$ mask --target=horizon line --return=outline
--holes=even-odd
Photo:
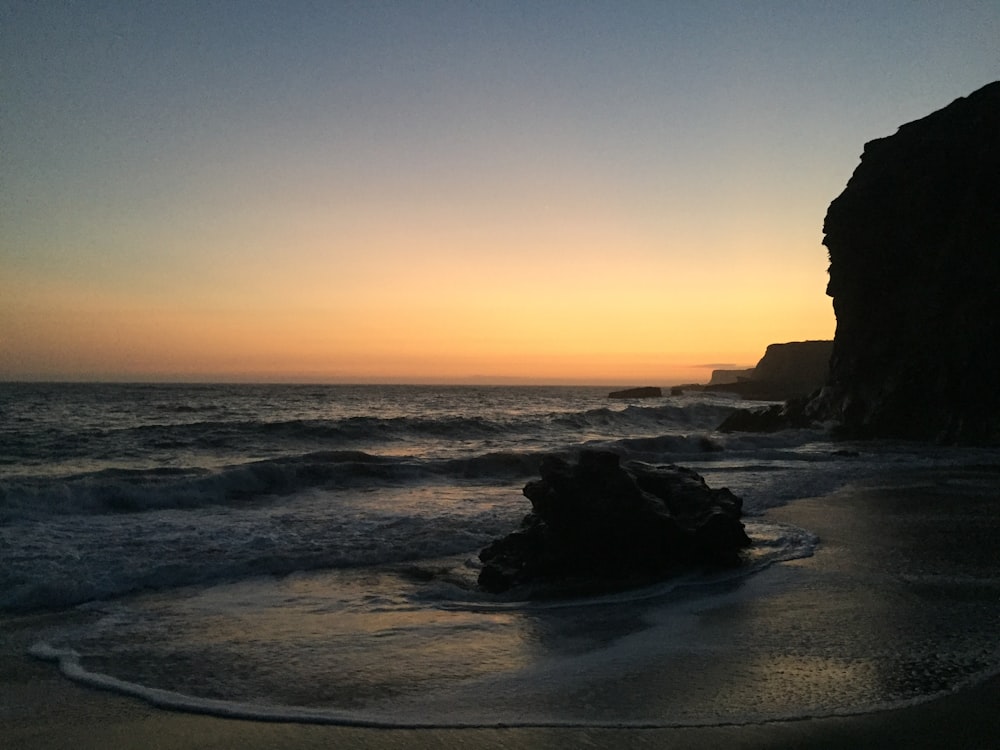
[[[159,375],[146,377],[124,376],[73,377],[61,376],[26,376],[8,377],[0,376],[0,384],[22,385],[271,385],[332,386],[507,386],[624,387],[659,385],[663,387],[671,387],[679,385],[704,385],[699,382],[674,378],[648,379],[624,378],[620,380],[603,380],[548,378],[534,378],[523,376],[474,376],[437,378],[416,376],[412,377],[396,377],[328,378],[290,377],[272,378],[236,377],[232,376],[204,377]]]

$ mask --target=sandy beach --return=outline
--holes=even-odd
[[[163,711],[135,699],[79,686],[62,677],[52,664],[36,661],[25,653],[44,616],[6,620],[0,631],[0,731],[5,747],[18,748],[282,748],[352,747],[377,749],[442,747],[513,748],[599,747],[674,748],[879,748],[1000,747],[1000,677],[913,706],[861,715],[703,728],[638,729],[375,729],[245,721]],[[822,544],[814,557],[783,564],[832,570],[879,559],[886,554],[927,554],[926,564],[933,565],[935,556],[970,555],[977,566],[988,566],[997,552],[988,542],[999,526],[1000,484],[996,470],[980,468],[945,473],[924,472],[822,498],[799,501],[771,511],[768,517],[810,529],[819,535]],[[910,524],[915,509],[925,518],[927,509],[941,508],[942,528],[932,537],[923,538],[930,530]],[[975,529],[962,529],[963,522],[977,518]]]

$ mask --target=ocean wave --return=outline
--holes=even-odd
[[[0,479],[0,524],[55,516],[141,513],[166,510],[195,510],[216,505],[244,505],[275,500],[309,490],[371,489],[445,481],[477,481],[487,484],[515,483],[534,476],[543,457],[553,452],[533,451],[498,451],[464,457],[432,459],[409,456],[380,456],[361,451],[328,450],[230,465],[217,469],[197,467],[110,468],[62,477],[30,476]]]
[[[248,436],[266,436],[270,439],[372,442],[391,442],[425,437],[465,441],[490,438],[520,438],[559,427],[569,435],[577,432],[612,427],[618,430],[694,428],[713,429],[731,411],[733,407],[704,405],[700,408],[672,406],[650,407],[629,406],[624,409],[601,408],[579,412],[560,412],[543,415],[509,416],[499,419],[476,416],[443,415],[435,417],[401,416],[390,417],[356,416],[334,419],[300,419],[269,421],[203,421],[174,425],[147,425],[131,429],[137,434],[164,437],[175,436],[188,443],[205,442],[214,447],[225,441],[236,442]]]
[[[177,403],[159,403],[152,406],[156,411],[180,414],[212,412],[218,411],[222,408],[217,404],[199,404]]]
[[[112,468],[55,479],[40,477],[11,478],[0,482],[0,520],[7,523],[20,519],[32,519],[53,515],[131,513],[169,509],[195,509],[207,506],[250,502],[273,496],[284,496],[313,487],[336,487],[355,486],[359,483],[383,482],[411,478],[417,469],[405,459],[380,457],[357,451],[324,451],[234,465],[216,471],[197,467]]]
[[[198,517],[196,525],[177,514],[153,521],[135,517],[68,519],[23,525],[15,531],[0,528],[0,545],[4,546],[4,565],[0,570],[0,612],[24,612],[61,609],[95,601],[105,601],[144,591],[161,591],[193,586],[211,586],[250,579],[276,577],[312,571],[381,566],[459,555],[472,555],[516,521],[489,503],[441,515],[383,514],[334,507],[316,500],[313,510],[247,512]]]
[[[144,424],[59,431],[50,430],[37,434],[24,434],[11,441],[6,451],[13,461],[26,464],[62,461],[80,457],[90,458],[153,455],[166,451],[204,452],[215,455],[221,452],[236,454],[268,447],[323,446],[348,449],[424,439],[445,440],[469,440],[501,437],[511,429],[510,425],[480,417],[423,418],[410,416],[386,418],[354,416],[335,419],[312,419],[258,420],[216,419]],[[215,409],[171,407],[163,410],[179,416],[197,415]]]
[[[575,437],[644,435],[649,433],[710,432],[736,407],[724,401],[693,401],[646,406],[631,404],[621,408],[606,406],[575,411],[469,414],[349,415],[326,418],[247,419],[231,414],[215,404],[158,403],[152,406],[143,422],[123,418],[98,425],[65,426],[16,433],[7,450],[11,457],[26,464],[52,462],[84,457],[156,454],[165,451],[204,452],[215,455],[221,452],[237,454],[270,446],[305,447],[372,450],[383,444],[467,443],[471,441],[513,443],[544,437],[548,441],[572,442]]]
[[[303,419],[245,424],[241,428],[251,432],[259,431],[268,435],[279,435],[291,438],[373,440],[398,440],[410,436],[447,436],[461,438],[478,437],[497,434],[505,430],[503,425],[485,418],[452,416],[436,418],[407,417],[393,417],[387,418],[354,416],[335,420],[307,420]]]
[[[465,479],[479,479],[497,481],[508,481],[535,476],[544,457],[554,455],[552,452],[530,452],[504,451],[502,452],[492,452],[467,458],[460,458],[440,461],[437,465],[443,473]]]
[[[605,443],[604,447],[619,453],[628,458],[656,462],[666,455],[680,457],[723,451],[722,445],[707,434],[698,435],[664,435],[634,438],[625,438]]]

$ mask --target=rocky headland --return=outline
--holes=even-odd
[[[767,348],[764,355],[754,368],[743,370],[717,370],[713,372],[712,381],[702,389],[708,391],[719,391],[736,393],[747,399],[766,400],[787,400],[809,395],[821,388],[827,381],[833,342],[825,340],[770,344]]]
[[[1000,309],[997,302],[1000,285],[1000,82],[994,82],[922,119],[901,126],[896,134],[866,144],[860,163],[843,192],[831,203],[823,226],[830,259],[828,294],[833,298],[837,326],[828,385],[813,408],[838,422],[844,435],[856,437],[888,437],[955,442],[992,442],[1000,438]]]

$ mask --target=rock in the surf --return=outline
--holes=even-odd
[[[717,429],[723,433],[742,432],[762,432],[766,433],[789,429],[817,428],[821,425],[824,415],[809,397],[790,399],[783,404],[776,404],[754,409],[737,409],[724,419]]]
[[[636,387],[612,392],[608,394],[608,398],[615,399],[652,398],[657,398],[662,397],[662,388],[654,386],[647,386],[645,387]]]
[[[576,463],[549,457],[541,463],[541,479],[528,482],[523,491],[533,507],[518,529],[484,548],[479,555],[483,565],[478,584],[487,591],[500,592],[531,581],[592,581],[599,584],[640,583],[675,572],[683,565],[731,565],[739,562],[739,552],[751,543],[740,520],[743,502],[727,489],[711,489],[692,469],[631,461],[621,464],[618,455],[605,451],[582,451]]]

